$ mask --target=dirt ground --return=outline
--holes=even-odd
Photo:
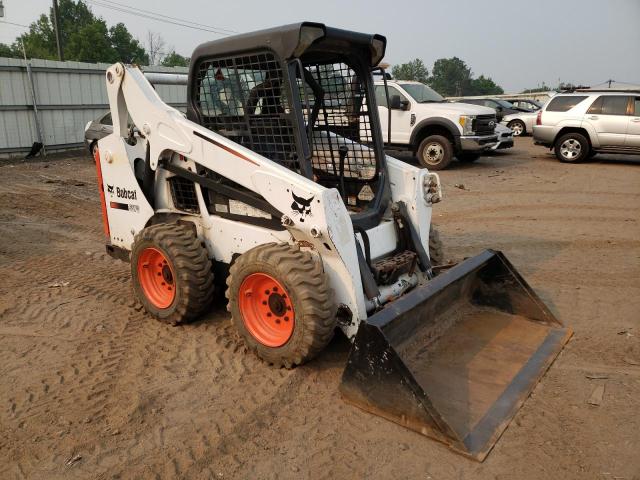
[[[269,367],[250,354],[236,336],[223,304],[194,324],[169,327],[146,316],[132,300],[129,266],[105,255],[94,166],[87,156],[26,163],[5,161],[0,164],[0,478],[237,478],[268,479],[272,478],[567,479],[640,479],[640,159],[619,156],[599,157],[584,165],[562,165],[547,151],[523,137],[512,150],[441,172],[446,197],[433,210],[450,258],[462,258],[488,247],[502,250],[563,322],[575,329],[575,335],[482,464],[452,453],[445,446],[342,403],[337,388],[350,345],[341,335],[312,363],[290,371]],[[604,394],[599,407],[586,403],[594,390],[604,385]]]

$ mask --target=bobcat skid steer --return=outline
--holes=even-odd
[[[164,103],[138,68],[117,63],[105,72],[114,132],[98,142],[96,158],[108,252],[131,263],[134,293],[152,317],[176,325],[208,311],[215,283],[226,280],[226,294],[234,325],[250,349],[271,365],[291,367],[305,362],[322,352],[338,326],[353,343],[340,388],[346,401],[448,444],[460,453],[482,460],[571,335],[545,306],[502,253],[488,250],[451,268],[434,268],[429,242],[432,205],[442,199],[438,176],[384,155],[376,97],[389,96],[385,89],[374,90],[371,73],[385,54],[385,37],[341,30],[314,23],[301,23],[209,42],[198,47],[191,58],[186,116]]]

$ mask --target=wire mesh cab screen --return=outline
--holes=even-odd
[[[201,64],[198,71],[198,95],[197,104],[201,114],[203,126],[220,134],[262,155],[295,171],[300,171],[292,118],[282,68],[272,53],[265,52],[244,56],[212,59]]]
[[[297,79],[305,126],[311,151],[311,162],[316,181],[326,187],[338,189],[346,205],[352,212],[365,210],[378,193],[378,164],[371,120],[367,106],[367,79],[358,74],[356,69],[335,57],[331,60],[323,62],[302,62],[304,72]]]
[[[367,85],[369,70],[363,66],[360,73],[337,53],[325,55],[321,62],[318,58],[294,61],[284,68],[272,52],[264,52],[239,56],[207,59],[200,64],[197,71],[196,88],[197,95],[196,104],[200,114],[202,125],[294,171],[310,176],[325,187],[338,189],[346,205],[353,211],[362,211],[375,198],[378,188],[378,164],[371,120],[367,104]],[[291,86],[290,79],[297,82]],[[309,150],[302,150],[308,144]]]
[[[305,65],[305,82],[299,81],[306,127],[312,124],[312,133],[310,140],[314,172],[321,178],[332,176],[339,177],[343,176],[347,179],[374,180],[377,172],[377,164],[373,142],[370,116],[367,108],[365,84],[353,69],[344,63],[319,64]]]

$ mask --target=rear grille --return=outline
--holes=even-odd
[[[193,182],[180,177],[174,176],[169,179],[172,197],[175,207],[180,210],[193,213],[199,213],[199,207],[194,184]]]
[[[474,121],[473,129],[476,135],[481,135],[494,134],[496,122],[496,116],[490,114],[488,115],[478,115]]]

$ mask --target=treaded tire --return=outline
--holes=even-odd
[[[185,225],[171,224],[158,224],[146,228],[139,232],[135,237],[131,255],[131,265],[133,289],[137,298],[149,314],[163,322],[174,325],[193,320],[205,311],[211,302],[214,288],[214,278],[212,268],[212,263],[205,248],[197,238],[192,228]],[[147,296],[141,284],[138,265],[139,260],[145,249],[154,249],[160,252],[166,259],[172,269],[175,288],[175,295],[171,304],[165,308],[158,308]]]
[[[430,135],[421,141],[418,148],[417,153],[418,160],[422,166],[434,171],[446,169],[453,159],[453,147],[450,141],[446,137],[439,135]],[[432,147],[438,150],[437,145],[442,149],[441,159],[439,157],[437,161],[430,161],[425,156],[425,151]]]
[[[431,223],[429,234],[429,254],[432,265],[441,265],[445,263],[443,243],[440,238],[439,232],[437,228]]]
[[[589,142],[585,136],[576,132],[572,132],[562,136],[556,140],[554,147],[555,154],[558,160],[564,163],[579,163],[589,158],[589,154],[591,150]],[[579,152],[574,158],[569,158],[562,154],[564,143],[572,140],[578,144],[579,144]]]
[[[461,153],[457,155],[456,156],[456,157],[460,162],[465,163],[470,163],[474,162],[480,158],[482,154],[478,153]]]
[[[227,308],[232,315],[233,323],[249,348],[265,361],[273,365],[291,368],[309,361],[325,348],[331,339],[337,322],[336,307],[328,277],[324,271],[321,262],[313,257],[309,252],[301,251],[298,247],[283,243],[270,243],[255,247],[239,256],[230,268],[230,273],[227,279],[227,290],[226,295],[229,301]],[[275,347],[266,346],[250,332],[243,316],[239,302],[240,291],[244,281],[252,274],[267,274],[284,287],[293,307],[294,315],[293,332],[283,345]]]
[[[527,131],[526,130],[526,125],[520,120],[513,120],[507,124],[507,127],[511,129],[514,137],[517,137],[526,135]],[[514,126],[517,125],[521,128],[518,130],[514,131]]]

